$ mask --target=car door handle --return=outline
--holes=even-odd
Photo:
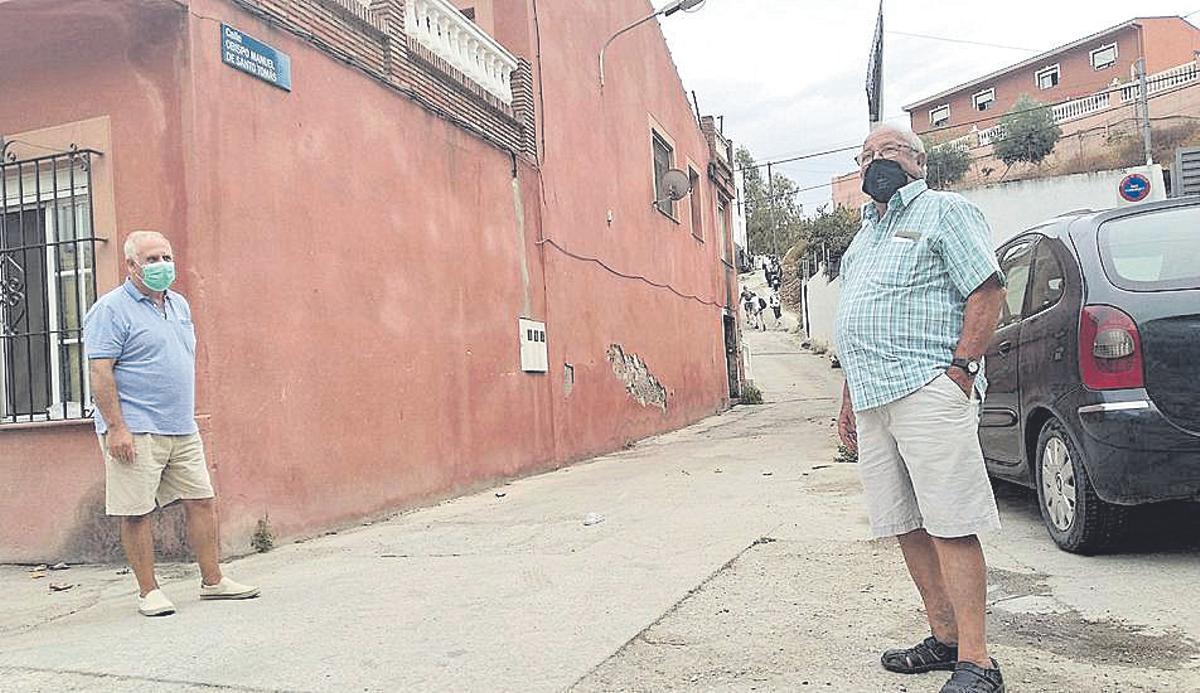
[[[1013,346],[1012,342],[1008,341],[1004,341],[997,346],[997,350],[999,354],[1004,355],[1008,354],[1012,350]]]

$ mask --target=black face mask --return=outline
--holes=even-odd
[[[863,176],[862,191],[876,201],[882,204],[888,203],[895,192],[906,185],[910,179],[899,163],[888,159],[876,159],[870,163]]]

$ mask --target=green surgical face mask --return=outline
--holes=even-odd
[[[145,285],[153,291],[159,292],[164,291],[173,284],[176,276],[174,263],[169,260],[141,265],[141,276]]]

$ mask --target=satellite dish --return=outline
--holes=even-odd
[[[666,6],[658,12],[665,16],[669,16],[681,10],[689,12],[696,11],[704,4],[705,0],[678,0]]]
[[[677,201],[682,199],[688,195],[691,191],[691,182],[687,173],[681,170],[675,169],[670,169],[664,174],[660,183],[660,200],[656,200],[656,202],[666,199]]]

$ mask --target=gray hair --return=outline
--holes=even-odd
[[[872,127],[870,135],[874,134],[881,131],[894,134],[899,137],[918,154],[926,155],[926,148],[924,142],[920,136],[915,133],[909,128],[890,124],[881,123]],[[927,174],[926,165],[920,165],[919,170],[920,174],[919,178],[924,178]]]
[[[142,240],[154,238],[159,238],[170,243],[168,239],[160,232],[148,230],[140,230],[132,232],[127,236],[123,247],[126,260],[138,260],[138,248]]]
[[[906,127],[888,124],[879,124],[871,130],[872,134],[879,131],[885,131],[893,133],[899,136],[911,147],[918,153],[922,154],[926,153],[926,149],[923,139],[910,129]]]

